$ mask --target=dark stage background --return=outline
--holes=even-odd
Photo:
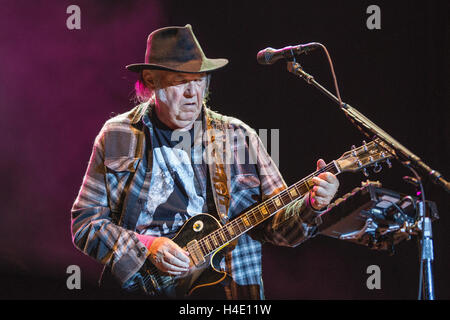
[[[146,37],[154,29],[165,26],[191,24],[208,57],[227,57],[231,64],[213,75],[211,105],[222,113],[240,118],[254,128],[280,129],[280,169],[287,183],[291,184],[315,170],[315,162],[320,156],[328,162],[338,157],[353,144],[359,145],[363,137],[328,98],[288,72],[283,61],[267,67],[258,65],[255,58],[258,51],[269,46],[276,48],[314,41],[325,43],[332,57],[343,100],[355,107],[445,176],[450,179],[449,155],[449,1],[314,1],[276,2],[230,1],[12,1],[0,0],[0,132],[1,138],[0,298],[109,298],[108,293],[97,290],[96,283],[101,266],[75,249],[71,242],[70,225],[70,209],[80,187],[95,137],[104,122],[112,115],[130,110],[135,75],[124,70],[126,64],[143,61]],[[393,256],[341,241],[319,236],[296,248],[264,247],[263,262],[266,295],[268,299],[416,299],[418,284],[418,250],[414,240],[401,243]],[[426,197],[438,204],[440,220],[434,223],[436,297],[449,300],[450,224],[449,194],[425,179]],[[331,77],[325,56],[320,50],[300,58],[305,70],[333,92]],[[414,191],[400,179],[410,173],[395,161],[393,167],[371,176],[370,180],[380,180],[386,188],[410,194]],[[66,267],[77,264],[82,269],[82,290],[66,289]],[[81,30],[68,30],[66,7],[75,3],[81,8]],[[349,191],[366,179],[361,173],[341,175],[339,196]],[[381,30],[368,30],[366,7],[376,3],[381,9]],[[381,267],[381,290],[368,290],[366,268],[374,264]]]

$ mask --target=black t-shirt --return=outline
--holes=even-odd
[[[153,159],[152,174],[148,199],[146,207],[139,217],[137,224],[137,231],[142,234],[171,237],[175,235],[179,228],[191,217],[199,213],[208,211],[206,187],[205,171],[207,167],[202,160],[203,147],[201,138],[196,140],[194,135],[203,134],[194,127],[190,130],[182,132],[178,130],[173,130],[162,123],[154,113],[152,117],[153,133],[152,137]]]

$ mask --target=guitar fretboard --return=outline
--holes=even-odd
[[[221,247],[225,245],[251,229],[279,211],[292,202],[301,198],[315,185],[311,180],[322,172],[330,172],[336,175],[341,172],[334,161],[309,176],[301,180],[274,196],[261,203],[248,211],[242,214],[233,220],[198,241],[198,246],[205,258]]]

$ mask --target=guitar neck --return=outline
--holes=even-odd
[[[330,172],[336,175],[342,172],[335,161],[331,161],[328,165],[306,177],[274,196],[268,199],[216,230],[197,242],[202,252],[205,257],[237,238],[273,215],[291,203],[303,197],[314,185],[311,179],[324,172]]]

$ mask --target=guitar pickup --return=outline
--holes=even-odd
[[[201,265],[206,261],[204,256],[202,252],[200,246],[199,248],[198,242],[197,240],[193,240],[189,242],[186,247],[195,266],[197,267]]]

